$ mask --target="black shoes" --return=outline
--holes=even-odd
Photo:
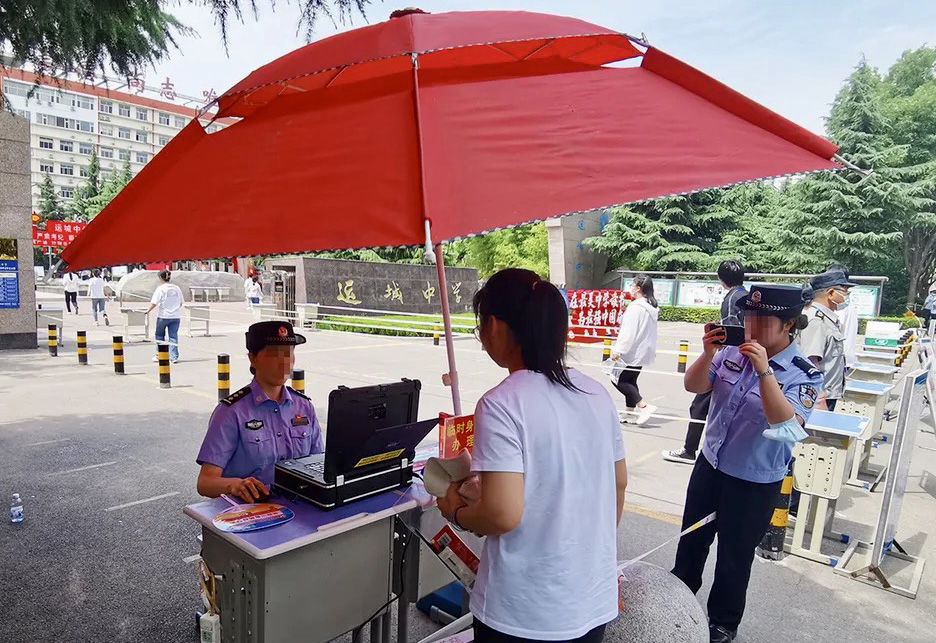
[[[731,643],[736,637],[736,631],[731,631],[719,625],[709,624],[710,638],[710,643]]]

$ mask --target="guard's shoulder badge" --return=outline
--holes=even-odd
[[[220,403],[230,406],[242,399],[246,397],[250,394],[250,387],[246,386],[241,389],[235,392],[227,397],[220,400]]]
[[[795,356],[792,361],[793,364],[807,374],[809,377],[814,378],[821,376],[821,372],[812,362],[801,356]]]
[[[291,393],[303,398],[311,401],[312,400],[308,396],[303,393],[296,390],[291,387],[287,386],[288,389]]]

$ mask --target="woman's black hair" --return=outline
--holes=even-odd
[[[158,273],[158,277],[162,280],[166,282],[169,282],[171,277],[171,272],[168,270],[163,270]]]
[[[580,391],[571,381],[566,370],[565,361],[568,330],[568,315],[565,300],[557,288],[531,271],[520,269],[506,269],[494,274],[475,295],[473,301],[473,310],[482,327],[492,316],[502,321],[510,328],[519,344],[525,368],[544,375],[552,382],[574,391]]]
[[[92,276],[95,277],[99,277],[101,273],[100,269],[93,269],[92,272]]]
[[[652,278],[644,274],[637,274],[633,280],[634,284],[639,287],[644,297],[654,308],[658,308],[658,303],[654,294],[654,288]]]

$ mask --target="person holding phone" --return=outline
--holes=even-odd
[[[804,427],[822,389],[822,374],[799,350],[793,338],[807,324],[802,312],[808,292],[798,286],[782,284],[757,284],[740,304],[744,311],[746,341],[739,346],[721,347],[727,338],[724,328],[710,328],[703,337],[703,351],[683,376],[686,390],[695,393],[713,392],[702,457],[697,458],[689,483],[682,523],[683,530],[716,511],[716,520],[680,538],[673,571],[694,593],[701,589],[703,572],[711,544],[718,535],[715,578],[707,601],[711,643],[728,643],[734,639],[744,611],[746,594],[755,550],[767,528],[792,456],[792,444],[807,437]]]

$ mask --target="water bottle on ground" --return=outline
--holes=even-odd
[[[24,514],[23,503],[19,494],[13,494],[10,512],[10,518],[12,523],[18,523],[23,521]]]

